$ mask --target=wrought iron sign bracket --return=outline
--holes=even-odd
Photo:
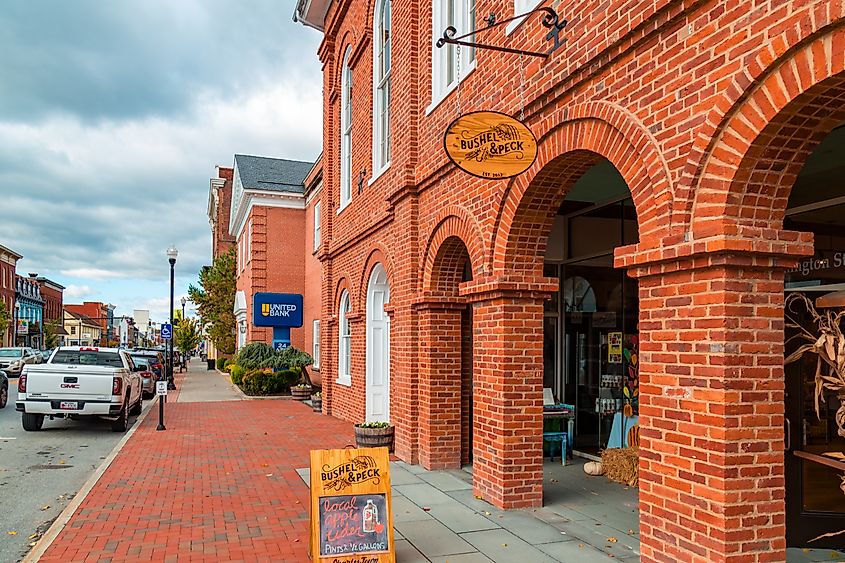
[[[560,32],[568,23],[566,19],[560,20],[556,11],[550,7],[541,7],[531,11],[497,22],[494,13],[484,20],[489,26],[456,37],[457,29],[452,26],[446,27],[442,37],[437,40],[436,45],[440,49],[446,44],[451,44],[483,49],[488,49],[503,52],[533,56],[543,58],[547,58],[568,40],[559,36]],[[546,42],[552,41],[552,47],[545,52],[530,51],[480,43],[472,41],[465,41],[465,39],[488,31],[494,28],[528,16],[535,13],[544,13],[541,21],[542,25],[549,29],[545,37]]]

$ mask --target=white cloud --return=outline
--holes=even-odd
[[[96,292],[88,285],[78,285],[70,284],[65,289],[63,293],[63,301],[67,301],[69,299],[74,299],[91,296]]]

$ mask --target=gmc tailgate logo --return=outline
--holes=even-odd
[[[77,384],[73,384],[63,383],[59,386],[63,389],[79,389],[81,385]]]

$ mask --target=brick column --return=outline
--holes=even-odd
[[[473,484],[475,494],[501,508],[541,507],[543,471],[542,443],[543,331],[543,302],[558,285],[557,280],[538,278],[528,281],[479,280],[462,284],[460,293],[473,303],[474,346],[473,353]]]
[[[773,231],[670,245],[664,241],[659,250],[630,247],[617,250],[617,266],[627,266],[639,280],[640,334],[640,521],[642,561],[728,562],[785,561],[783,314],[783,271],[795,263],[795,256],[813,252],[809,237],[795,233]]]
[[[427,469],[452,469],[461,467],[462,360],[461,353],[461,310],[467,307],[461,299],[426,302],[418,304],[419,350],[420,355],[418,387],[419,416],[418,421],[420,463]]]

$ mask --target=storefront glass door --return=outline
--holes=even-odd
[[[816,388],[817,354],[805,353],[800,359],[784,365],[786,382],[785,411],[786,422],[785,447],[787,542],[788,546],[845,549],[845,534],[829,535],[845,529],[845,438],[837,423],[836,414],[845,398],[830,392],[823,393],[816,404]],[[822,297],[829,298],[845,288],[845,204],[832,201],[829,206],[822,202],[793,209],[785,220],[785,228],[815,233],[815,255],[802,261],[798,267],[786,274],[786,339],[785,352],[787,359],[804,342],[798,335],[803,329],[814,335],[820,331],[812,313],[835,315],[843,309],[842,302],[830,308]],[[845,323],[839,322],[840,329],[845,331]]]

